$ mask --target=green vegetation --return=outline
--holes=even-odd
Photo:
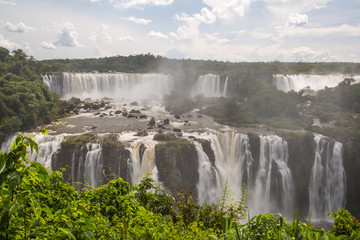
[[[58,96],[50,92],[47,87],[43,84],[40,78],[40,73],[48,70],[46,66],[28,56],[20,50],[13,51],[12,56],[7,49],[0,47],[0,143],[3,142],[8,135],[14,132],[28,130],[41,124],[48,123],[52,120],[58,118],[63,114],[62,109],[58,106],[59,100]]]
[[[299,222],[300,213],[289,225],[281,215],[263,214],[253,217],[243,224],[240,223],[246,216],[246,190],[243,188],[243,196],[237,203],[229,198],[229,189],[226,185],[219,200],[219,204],[212,205],[208,204],[199,205],[188,194],[179,194],[175,198],[171,197],[158,188],[150,177],[146,177],[137,185],[132,187],[120,178],[111,181],[107,184],[91,191],[85,190],[79,194],[69,183],[64,183],[60,172],[50,172],[37,162],[30,162],[26,155],[28,148],[32,151],[38,151],[38,147],[31,137],[25,137],[20,133],[10,148],[8,153],[0,152],[0,237],[5,240],[12,239],[360,239],[359,221],[352,217],[346,210],[340,209],[334,213],[329,214],[334,217],[334,228],[329,232],[310,226],[310,218],[308,223]]]

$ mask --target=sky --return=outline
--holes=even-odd
[[[27,54],[39,60],[63,58],[93,58],[122,55],[123,56],[149,53],[170,58],[183,59],[196,59],[241,62],[267,61],[306,62],[328,62],[332,61],[349,62],[360,62],[360,0],[0,0],[0,46],[12,50],[21,48]]]

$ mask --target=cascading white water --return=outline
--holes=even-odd
[[[322,136],[317,134],[314,138],[315,144],[315,157],[312,169],[309,187],[309,202],[310,206],[309,209],[313,218],[326,218],[327,212],[337,211],[337,208],[344,208],[345,202],[346,176],[342,161],[343,161],[342,154],[342,144],[336,141],[334,142],[332,148],[332,143]]]
[[[251,153],[248,135],[232,132],[218,132],[209,134],[207,139],[211,141],[212,148],[215,155],[215,163],[213,168],[205,153],[197,146],[199,161],[199,173],[200,177],[198,185],[199,201],[202,202],[208,201],[212,203],[217,201],[220,193],[219,188],[223,188],[227,179],[233,197],[237,198],[241,195],[242,185],[246,183],[247,192],[250,198],[249,203],[250,215],[266,212],[280,211],[284,214],[288,215],[292,214],[294,187],[291,172],[287,165],[288,153],[287,142],[283,139],[277,136],[260,136],[260,155],[258,164],[255,163]],[[198,136],[203,138],[207,136]]]
[[[256,176],[254,188],[249,191],[250,197],[250,209],[253,211],[252,214],[257,214],[265,212],[272,212],[281,210],[284,214],[291,214],[293,201],[293,181],[290,169],[287,167],[288,153],[287,142],[278,136],[274,135],[270,136],[260,136],[260,144],[259,165]]]
[[[197,185],[198,193],[199,203],[202,204],[206,202],[214,202],[214,196],[218,196],[221,190],[220,177],[217,170],[211,163],[208,157],[202,148],[201,144],[197,142],[194,142],[197,152],[198,156],[199,170],[199,180]]]
[[[65,139],[64,135],[51,135],[37,134],[34,136],[34,140],[38,145],[39,152],[38,154],[34,151],[28,158],[32,161],[36,161],[40,163],[44,166],[50,169],[51,169],[52,156],[61,146],[61,144],[64,140]]]
[[[83,171],[85,182],[95,188],[101,186],[101,182],[103,171],[102,173],[103,168],[102,153],[101,155],[102,149],[102,148],[100,144],[94,143],[88,143],[86,147],[87,149],[84,166],[84,173]],[[81,171],[80,167],[78,169]]]
[[[198,77],[195,87],[192,92],[192,96],[200,95],[201,94],[205,96],[206,97],[219,97],[223,96],[223,91],[227,91],[221,89],[220,76],[215,74],[205,74],[207,75],[202,75]]]
[[[85,98],[89,97],[95,99],[100,99],[104,97],[108,97],[116,99],[121,99],[138,100],[150,98],[162,98],[165,94],[170,94],[174,87],[173,79],[170,75],[150,73],[145,74],[125,73],[65,73],[61,76],[55,75],[43,75],[43,83],[49,87],[50,91],[58,93],[64,98],[67,99],[72,97]]]
[[[64,140],[65,139],[65,135],[64,134],[56,135],[46,135],[38,133],[37,134],[33,133],[34,139],[33,139],[38,145],[38,147],[39,153],[38,153],[34,150],[32,154],[31,153],[27,154],[29,160],[38,162],[40,163],[47,168],[51,169],[51,162],[53,154],[60,148],[61,144]],[[8,137],[8,138],[1,146],[1,151],[6,152],[8,152],[8,150],[12,143],[16,138],[18,135],[17,133]]]
[[[249,179],[249,175],[246,180],[244,177],[244,172],[250,173],[249,169],[253,160],[251,155],[248,136],[243,134],[232,132],[218,132],[215,134],[210,134],[211,138],[212,146],[215,156],[215,165],[219,172],[220,177],[221,187],[223,187],[227,179],[231,191],[234,196],[238,197],[241,195],[241,191],[243,183],[247,183]],[[214,202],[218,199],[213,199],[212,202]]]
[[[135,132],[132,132],[119,135],[119,140],[123,142],[127,141],[131,143],[128,149],[130,151],[131,155],[129,163],[130,175],[130,180],[131,184],[138,184],[141,179],[145,177],[147,173],[151,173],[151,178],[158,182],[158,172],[157,168],[155,164],[155,147],[157,142],[153,140],[154,134],[151,134],[145,137],[138,138],[134,136]]]
[[[335,87],[346,78],[352,78],[356,81],[353,83],[360,83],[360,76],[335,75],[273,75],[273,83],[277,89],[282,91],[287,92],[294,90],[296,92],[307,87],[315,91],[323,89],[326,87]]]

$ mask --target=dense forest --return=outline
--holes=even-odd
[[[120,56],[99,58],[77,59],[54,59],[40,61],[42,63],[49,66],[49,71],[56,72],[72,71],[79,72],[90,72],[94,71],[103,72],[135,72],[139,73],[150,72],[162,72],[175,74],[184,71],[189,73],[204,74],[211,72],[230,75],[239,75],[248,71],[260,71],[275,74],[322,74],[335,73],[356,74],[360,73],[360,63],[338,63],[334,62],[328,63],[309,63],[303,62],[293,63],[291,62],[287,63],[275,61],[273,62],[256,62],[252,63],[246,62],[239,62],[237,63],[212,60],[170,59],[160,56],[155,56],[149,53],[140,55]]]
[[[50,121],[63,115],[63,111],[59,104],[60,103],[59,96],[50,92],[47,87],[43,84],[40,74],[49,70],[46,66],[33,58],[28,56],[21,50],[14,50],[11,55],[6,48],[0,48],[0,143],[11,133],[28,130],[42,124],[51,122]]]

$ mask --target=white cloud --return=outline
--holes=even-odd
[[[9,41],[10,40],[4,39],[4,38],[0,33],[0,46],[8,49],[13,49],[11,50],[21,48],[21,46],[20,45]]]
[[[128,35],[124,36],[122,36],[117,39],[120,41],[133,41],[134,40],[132,36]]]
[[[108,57],[114,55],[109,52],[105,50],[100,50],[102,49],[95,48],[94,51],[95,56],[100,57]]]
[[[45,49],[56,49],[56,46],[51,42],[44,41],[41,43],[41,47]]]
[[[333,57],[327,49],[314,50],[306,46],[302,46],[291,49],[278,49],[278,51],[274,52],[273,53],[273,57],[281,61],[286,61],[305,62],[323,62],[336,61],[340,60],[334,57]]]
[[[17,24],[13,24],[9,22],[6,22],[4,26],[4,29],[10,32],[16,32],[21,33],[28,32],[34,30],[32,27],[27,26],[22,22],[21,22]]]
[[[79,44],[77,40],[77,35],[78,35],[72,23],[68,22],[66,22],[62,24],[58,32],[57,40],[53,42],[54,45],[59,46],[65,46],[72,47],[83,46]]]
[[[0,0],[0,4],[11,5],[15,6],[16,5],[16,1],[14,0]]]
[[[160,32],[150,31],[147,35],[148,37],[153,38],[164,39],[168,39],[168,36]]]
[[[359,37],[360,35],[360,25],[353,26],[351,25],[344,24],[342,25],[332,27],[316,28],[286,28],[280,29],[278,35],[276,35],[280,38],[291,37],[308,37],[306,38],[313,37],[323,37],[328,36],[328,37],[332,36],[347,37]]]
[[[115,8],[120,9],[124,9],[136,7],[134,8],[140,8],[146,6],[146,5],[163,6],[169,5],[173,3],[173,0],[109,0],[110,4],[111,2]]]
[[[243,17],[245,13],[245,12],[250,5],[250,3],[255,0],[221,0],[223,1],[215,0],[203,0],[203,2],[207,5],[212,8],[212,13],[215,14],[218,18],[223,19],[230,19],[236,17]]]
[[[200,14],[195,14],[194,17],[198,20],[205,23],[210,24],[214,23],[216,20],[216,15],[207,8],[202,8]]]
[[[125,20],[133,22],[138,24],[142,24],[144,25],[148,24],[152,22],[150,19],[138,18],[132,16],[130,17],[124,18]]]
[[[92,40],[93,40],[99,43],[106,43],[110,44],[112,41],[112,37],[110,36],[109,27],[108,25],[102,24],[100,29],[98,33],[97,34],[93,32],[91,37],[88,38]]]
[[[267,4],[270,11],[276,16],[286,17],[286,18],[292,13],[304,13],[310,11],[314,9],[318,9],[326,7],[328,3],[333,0],[300,0],[302,1],[296,0],[264,0]]]
[[[287,21],[286,25],[292,27],[300,27],[308,23],[308,16],[305,14],[291,13],[288,18]]]

